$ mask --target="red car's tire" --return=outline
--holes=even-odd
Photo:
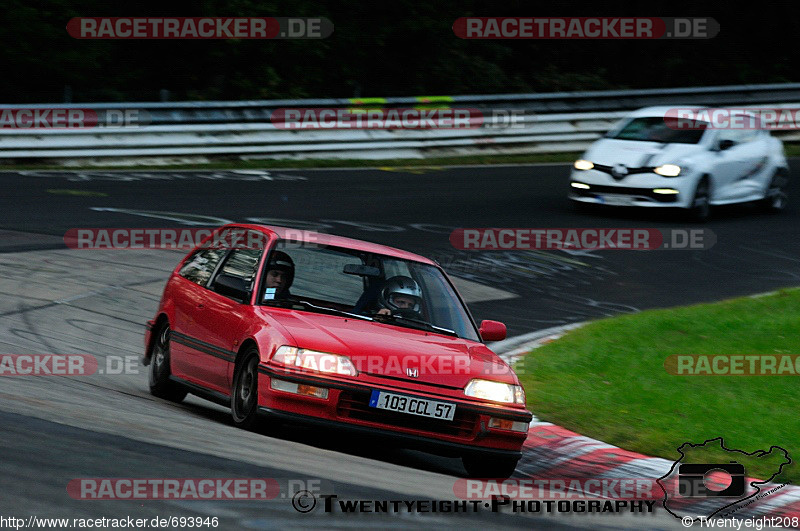
[[[511,476],[515,471],[519,458],[513,457],[500,457],[476,455],[462,456],[462,462],[466,470],[469,477],[476,478],[496,478],[505,479]]]
[[[234,425],[243,429],[253,429],[256,423],[258,412],[258,367],[260,359],[257,347],[251,347],[244,354],[235,369],[231,393],[231,412]]]
[[[151,394],[157,397],[175,402],[180,402],[187,396],[187,391],[178,384],[169,379],[171,373],[170,362],[170,328],[168,323],[164,323],[164,325],[157,331],[151,355],[149,375],[149,386]]]

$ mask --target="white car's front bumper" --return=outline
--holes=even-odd
[[[619,206],[682,208],[690,208],[697,181],[691,176],[663,177],[653,173],[643,173],[631,174],[620,180],[616,180],[609,174],[599,170],[572,170],[570,178],[569,198],[581,202]]]

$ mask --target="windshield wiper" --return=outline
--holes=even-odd
[[[368,316],[352,313],[341,310],[334,308],[323,306],[316,305],[307,301],[302,300],[297,302],[313,309],[334,313],[338,315],[360,319],[364,320],[373,321],[374,319]]]
[[[301,304],[297,301],[287,299],[269,299],[262,301],[262,305],[268,306],[283,307],[292,307],[293,305],[297,305]]]
[[[401,320],[405,322],[412,323],[422,326],[429,330],[438,332],[442,333],[456,337],[459,337],[455,331],[441,327],[436,326],[426,321],[402,316],[400,315],[391,314],[387,315],[382,315],[382,317],[389,317],[395,320]]]
[[[325,306],[320,306],[304,300],[278,299],[268,299],[262,303],[263,305],[281,307],[293,308],[297,305],[301,309],[311,309],[333,313],[338,315],[365,320],[372,321],[375,319],[367,316],[356,314]]]
[[[356,319],[362,319],[366,321],[374,321],[374,319],[365,315],[360,315],[356,313],[344,312],[346,311],[335,308],[331,308],[327,306],[322,306],[306,301],[300,301],[289,299],[268,299],[261,303],[265,306],[276,306],[280,308],[309,309],[332,313],[346,317],[352,317]],[[300,308],[295,308],[296,305]]]

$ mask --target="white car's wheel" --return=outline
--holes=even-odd
[[[710,216],[710,185],[708,177],[702,177],[697,186],[689,209],[690,218],[694,221],[699,222],[705,222]]]
[[[762,200],[762,204],[767,211],[776,212],[782,211],[786,208],[788,201],[787,187],[788,185],[788,177],[785,172],[780,171],[776,171],[772,178],[768,189],[764,199]]]

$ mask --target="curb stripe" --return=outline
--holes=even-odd
[[[564,478],[641,478],[655,481],[671,469],[673,462],[666,459],[650,457],[623,449],[583,436],[559,426],[543,422],[531,423],[514,478],[527,479]],[[763,516],[800,517],[800,488],[789,485],[774,493],[730,514],[726,518],[750,518]],[[672,510],[683,510],[698,514],[709,514],[720,507],[719,498],[690,498],[672,497],[669,501]],[[677,490],[677,475],[662,482],[669,493]],[[760,487],[762,493],[773,488],[779,484],[767,484]],[[656,494],[659,500],[663,499],[659,488]],[[747,483],[759,480],[754,478],[747,478]]]
[[[387,102],[386,98],[378,97],[371,97],[369,98],[351,98],[347,100],[351,103],[355,105],[386,104]]]
[[[800,501],[796,501],[794,502],[765,514],[765,516],[770,517],[770,516],[787,517],[791,518],[800,516]]]
[[[414,98],[421,103],[438,103],[445,102],[450,103],[454,101],[454,98],[451,96],[418,96]]]

